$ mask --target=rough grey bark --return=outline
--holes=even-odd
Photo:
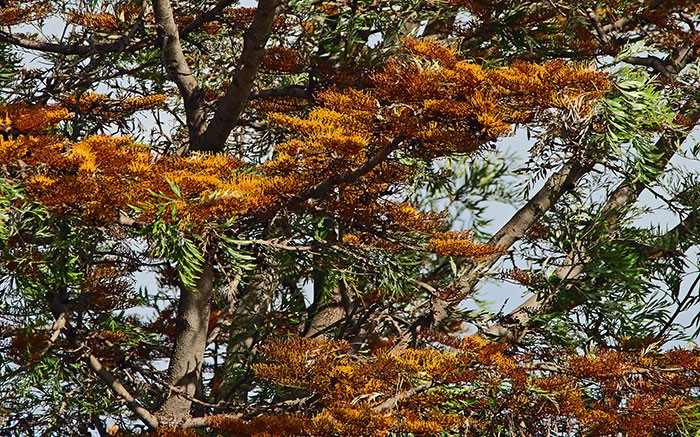
[[[339,286],[334,287],[329,296],[324,296],[323,288],[325,281],[325,275],[321,274],[314,278],[314,300],[308,311],[308,318],[303,335],[310,338],[319,336],[326,337],[331,337],[331,330],[335,327],[350,314],[351,306],[351,299],[347,292]]]
[[[176,153],[181,155],[194,151],[221,152],[231,132],[236,125],[248,99],[256,76],[265,51],[265,46],[272,32],[272,26],[277,15],[278,8],[282,2],[278,0],[260,0],[254,19],[244,36],[244,46],[231,84],[226,93],[217,102],[217,108],[211,120],[207,124],[207,113],[203,92],[197,80],[193,75],[186,60],[180,39],[180,34],[191,30],[189,26],[181,33],[176,24],[170,0],[153,0],[154,13],[161,37],[162,55],[164,65],[169,77],[176,85],[183,99],[190,142]],[[231,1],[222,1],[210,11],[197,19],[197,22],[204,22],[222,10]]]
[[[197,282],[194,290],[188,290],[182,289],[179,302],[173,353],[170,362],[166,381],[172,389],[157,413],[160,423],[166,425],[178,425],[189,417],[190,408],[201,376],[201,370],[206,344],[211,300],[213,288],[213,270],[211,264],[205,264],[201,276]]]
[[[193,138],[191,150],[219,152],[223,150],[225,143],[234,127],[235,127],[249,97],[256,76],[265,51],[265,46],[270,36],[278,8],[283,3],[279,0],[260,0],[254,19],[244,36],[244,46],[238,62],[238,66],[231,83],[225,95],[218,100],[216,113],[203,133]]]
[[[203,133],[205,128],[206,116],[203,93],[199,84],[190,69],[185,57],[180,40],[179,30],[175,21],[172,8],[169,0],[153,0],[153,6],[155,19],[158,26],[161,40],[162,61],[169,77],[176,85],[184,103],[188,131],[191,139],[196,139]],[[183,149],[179,154],[186,153]]]
[[[260,0],[254,20],[244,36],[244,48],[231,86],[227,92],[218,102],[218,107],[211,122],[207,125],[207,112],[201,88],[188,65],[179,37],[192,29],[186,27],[181,33],[176,24],[170,0],[153,0],[154,13],[161,38],[162,60],[169,77],[176,85],[183,99],[190,141],[188,145],[175,152],[181,156],[191,151],[221,151],[231,131],[235,126],[248,98],[264,52],[264,48],[270,35],[280,0]],[[201,379],[201,367],[207,340],[207,332],[213,284],[213,265],[206,264],[194,291],[181,291],[178,308],[176,336],[166,382],[171,386],[171,390],[166,397],[157,414],[162,425],[179,425],[189,418],[192,399],[195,395]],[[232,2],[224,0],[219,2],[212,10],[198,19],[203,22],[214,16]]]

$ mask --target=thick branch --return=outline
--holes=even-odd
[[[31,50],[34,50],[46,53],[53,53],[58,54],[84,56],[96,53],[113,53],[118,52],[133,51],[146,45],[146,40],[140,39],[133,39],[127,46],[122,39],[112,42],[89,44],[71,43],[67,44],[36,40],[20,35],[13,34],[5,31],[0,31],[0,42]]]
[[[250,99],[266,98],[273,97],[292,97],[306,99],[311,99],[312,95],[306,86],[296,85],[291,85],[286,87],[261,90],[254,91],[250,93]]]
[[[651,55],[642,57],[636,56],[630,56],[625,58],[624,61],[630,64],[635,65],[643,66],[651,68],[656,72],[667,78],[673,77],[673,75],[668,69],[664,61],[660,58],[656,56]]]
[[[191,418],[185,421],[180,427],[184,429],[201,428],[211,426],[212,422],[216,420],[237,419],[241,419],[243,416],[239,414],[218,414],[220,415],[215,415],[200,417]]]
[[[186,35],[199,28],[201,25],[214,20],[217,16],[220,13],[227,7],[233,4],[237,0],[220,0],[213,8],[208,11],[203,13],[197,17],[191,22],[182,30],[180,34],[181,36]]]
[[[551,176],[540,190],[490,239],[489,243],[504,248],[508,248],[525,235],[526,231],[563,195],[565,191],[575,186],[578,180],[593,168],[592,162],[583,163],[579,157],[571,159],[557,172]],[[472,265],[456,280],[454,287],[461,291],[456,299],[448,300],[435,296],[430,303],[430,308],[425,317],[403,334],[392,350],[391,354],[396,354],[409,345],[426,323],[433,326],[448,318],[454,308],[463,296],[470,294],[486,272],[496,263],[501,255],[494,255]]]
[[[670,231],[669,236],[679,242],[678,250],[684,252],[688,250],[690,245],[685,242],[692,239],[688,238],[692,236],[697,239],[700,232],[700,211],[696,210],[679,223],[675,228]],[[650,256],[657,255],[657,253],[654,253]]]
[[[56,319],[49,329],[51,333],[50,337],[46,341],[42,346],[39,354],[43,355],[54,345],[61,333],[61,332],[66,326],[68,322],[67,313],[63,311]]]
[[[590,20],[595,30],[600,41],[604,44],[609,44],[610,40],[609,36],[603,27],[595,11],[591,8],[587,8],[585,12],[587,16]]]
[[[606,34],[614,30],[621,30],[632,23],[639,18],[634,16],[625,16],[617,20],[606,25],[602,26],[602,31]],[[665,0],[654,0],[649,3],[647,7],[649,12],[652,12],[662,5]]]
[[[133,24],[130,30],[122,36],[110,35],[110,39],[117,39],[109,42],[97,42],[91,41],[87,44],[73,43],[56,43],[43,40],[32,39],[24,35],[16,35],[9,32],[0,31],[0,41],[27,49],[39,51],[46,53],[51,53],[67,55],[86,56],[95,54],[114,53],[120,53],[128,51],[134,51],[146,46],[151,42],[147,39],[135,38],[136,33],[143,27],[143,17],[144,11],[143,7],[138,18]]]
[[[187,420],[179,427],[183,429],[198,428],[210,426],[214,422],[229,419],[247,419],[261,415],[277,415],[287,413],[291,411],[299,411],[308,406],[309,402],[317,396],[311,395],[305,397],[292,399],[283,401],[269,405],[264,404],[257,407],[252,407],[249,405],[239,405],[246,410],[245,414],[237,413],[229,413],[215,414],[202,417],[195,417]]]
[[[149,411],[142,407],[126,388],[115,378],[113,374],[103,367],[99,361],[94,355],[90,354],[86,359],[87,364],[95,373],[111,390],[125,401],[128,408],[150,428],[154,429],[158,428],[158,421]]]
[[[532,319],[536,316],[541,314],[549,302],[549,298],[541,299],[534,294],[503,318],[507,323],[500,322],[491,326],[486,332],[492,336],[514,339],[521,338],[533,325]],[[696,235],[700,230],[697,212],[690,214],[675,227],[665,235],[663,239],[670,239],[678,241],[677,252],[684,253],[689,247],[688,240],[690,235]],[[583,249],[575,256],[581,260],[574,263],[567,261],[555,271],[556,277],[563,281],[578,277],[582,272],[588,260]],[[573,300],[563,305],[558,304],[544,311],[568,311],[585,302]],[[642,253],[647,259],[660,256],[669,249],[651,248],[646,248]],[[567,255],[567,260],[574,258],[571,253]],[[601,282],[600,286],[605,285]]]
[[[183,99],[184,103],[189,134],[191,139],[197,139],[204,130],[206,117],[203,93],[197,81],[193,75],[188,65],[181,45],[178,28],[175,22],[172,8],[169,0],[153,0],[154,15],[162,38],[162,60],[169,77],[176,85]]]
[[[578,157],[573,157],[562,168],[551,176],[540,190],[490,239],[488,243],[507,249],[524,236],[527,230],[569,189],[575,186],[578,180],[593,168],[593,162],[585,161]],[[399,337],[390,353],[397,354],[410,345],[418,334],[427,327],[434,326],[447,319],[456,305],[466,296],[470,294],[478,283],[488,271],[497,261],[501,255],[493,255],[473,264],[447,289],[455,289],[459,290],[455,298],[448,300],[434,295],[425,314]]]
[[[510,248],[516,242],[524,236],[526,232],[545,212],[549,210],[560,197],[568,190],[574,187],[578,180],[593,168],[593,162],[582,162],[580,158],[572,158],[557,172],[551,176],[540,190],[490,239],[489,243],[504,249]],[[466,272],[455,282],[461,291],[463,295],[470,293],[486,271],[491,268],[500,257],[500,255],[494,255],[480,262]]]
[[[244,45],[233,80],[225,95],[219,99],[216,112],[205,132],[193,142],[192,150],[217,152],[223,150],[225,143],[234,127],[235,127],[249,97],[256,76],[265,51],[265,46],[271,34],[274,20],[277,15],[277,9],[282,0],[260,0],[254,19],[244,36]]]

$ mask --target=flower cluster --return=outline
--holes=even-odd
[[[104,121],[120,119],[131,115],[139,111],[163,108],[168,97],[160,93],[141,97],[111,98],[104,94],[87,92],[89,93],[74,94],[64,98],[61,102],[62,106],[72,111],[90,114]]]
[[[10,26],[23,23],[27,23],[38,20],[48,16],[54,9],[45,2],[40,0],[32,0],[30,1],[7,1],[3,3],[6,6],[0,8],[0,26]]]
[[[265,70],[295,74],[301,72],[303,68],[303,61],[302,56],[299,51],[293,49],[280,46],[275,46],[265,49],[265,55],[260,66]]]
[[[34,135],[44,134],[59,122],[68,119],[71,115],[68,109],[59,105],[40,105],[28,106],[22,103],[15,103],[5,106],[0,105],[0,130],[7,135],[12,136],[25,134]]]
[[[545,279],[543,275],[537,272],[533,272],[516,268],[507,272],[507,276],[512,279],[521,284],[527,287],[534,287],[543,283]]]
[[[430,240],[428,250],[434,253],[444,256],[454,256],[466,258],[477,259],[503,253],[503,250],[495,246],[488,244],[475,242],[473,239],[473,233],[469,231],[449,231],[447,232],[436,232]]]
[[[277,340],[263,347],[265,362],[253,366],[256,376],[279,384],[314,393],[323,410],[314,417],[290,414],[261,416],[251,420],[217,418],[211,425],[221,431],[236,426],[247,435],[263,432],[282,419],[295,424],[289,435],[347,433],[374,435],[405,432],[437,433],[447,431],[476,435],[504,426],[515,419],[524,424],[543,427],[550,430],[576,428],[587,435],[600,436],[620,433],[647,436],[668,434],[681,427],[684,413],[694,402],[693,391],[698,389],[700,354],[696,351],[677,349],[662,353],[595,350],[583,355],[569,350],[550,351],[536,358],[511,351],[507,344],[492,342],[477,336],[459,338],[433,334],[434,345],[443,345],[441,349],[407,350],[392,356],[382,349],[367,355],[356,354],[345,342],[292,338]]]
[[[221,222],[237,216],[254,213],[279,204],[299,191],[300,182],[294,178],[246,171],[241,161],[230,157],[207,155],[193,155],[187,158],[169,157],[156,158],[146,147],[135,143],[132,138],[95,135],[74,143],[57,136],[41,136],[19,135],[14,138],[0,141],[0,163],[6,166],[9,175],[22,173],[26,189],[33,198],[55,212],[76,215],[98,223],[113,223],[120,211],[131,211],[133,206],[140,207],[141,219],[148,223],[161,208],[154,197],[157,192],[170,199],[169,211],[175,213],[169,218],[198,226],[213,222]],[[64,108],[55,114],[42,109],[43,121],[67,115]],[[31,125],[32,131],[49,129],[48,123]],[[17,123],[8,116],[6,123],[14,130]],[[172,186],[177,187],[178,193],[173,193]],[[23,121],[26,115],[17,118]]]
[[[432,149],[432,155],[459,151],[468,153],[489,140],[509,133],[513,124],[538,122],[547,117],[548,110],[555,109],[567,110],[577,98],[586,102],[585,110],[590,112],[596,100],[603,96],[609,87],[606,76],[584,65],[573,65],[560,61],[552,61],[541,65],[519,61],[507,68],[486,69],[470,62],[458,60],[456,53],[447,49],[439,50],[429,43],[409,40],[404,42],[410,51],[426,56],[413,59],[397,58],[386,63],[384,68],[373,75],[374,95],[379,101],[401,106],[382,113],[397,134],[415,137],[423,141],[426,148]]]
[[[145,223],[167,210],[168,219],[198,228],[233,218],[258,217],[292,205],[300,210],[316,207],[303,199],[325,184],[331,190],[321,195],[324,206],[346,230],[364,244],[391,249],[427,246],[429,251],[440,255],[476,258],[502,253],[500,249],[473,241],[469,233],[433,233],[445,227],[440,214],[418,211],[411,205],[390,200],[421,168],[435,158],[458,152],[471,152],[497,136],[506,134],[513,123],[535,122],[547,110],[566,109],[569,99],[595,100],[608,88],[605,76],[582,66],[557,61],[540,65],[518,62],[508,68],[488,69],[460,60],[457,51],[431,43],[405,40],[406,54],[392,58],[371,76],[369,90],[330,88],[314,96],[320,104],[302,118],[285,113],[271,113],[269,119],[276,127],[292,134],[277,146],[273,158],[255,167],[228,156],[194,155],[187,157],[157,157],[130,139],[96,135],[74,143],[59,137],[36,137],[70,115],[70,110],[109,119],[140,110],[161,107],[166,99],[161,95],[115,99],[95,93],[68,96],[58,107],[7,107],[3,128],[25,134],[4,142],[0,148],[0,162],[21,171],[28,189],[35,199],[58,212],[76,214],[93,221],[111,222],[118,213],[136,207]],[[385,157],[363,170],[378,154]]]
[[[112,31],[119,30],[122,26],[117,15],[106,13],[93,13],[72,11],[67,14],[67,21],[70,23],[93,29]]]

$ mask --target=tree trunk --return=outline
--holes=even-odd
[[[190,415],[191,404],[201,377],[202,362],[206,345],[210,306],[213,287],[213,272],[211,264],[205,264],[200,278],[196,284],[196,289],[192,291],[182,289],[177,313],[175,342],[172,356],[170,362],[166,381],[172,388],[158,412],[159,421],[162,426],[176,426],[185,421]]]

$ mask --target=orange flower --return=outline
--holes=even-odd
[[[489,244],[474,242],[472,238],[474,233],[468,231],[449,231],[444,233],[438,232],[434,233],[428,244],[428,250],[434,253],[444,256],[454,256],[468,258],[481,258],[504,253],[503,249],[497,247]]]

